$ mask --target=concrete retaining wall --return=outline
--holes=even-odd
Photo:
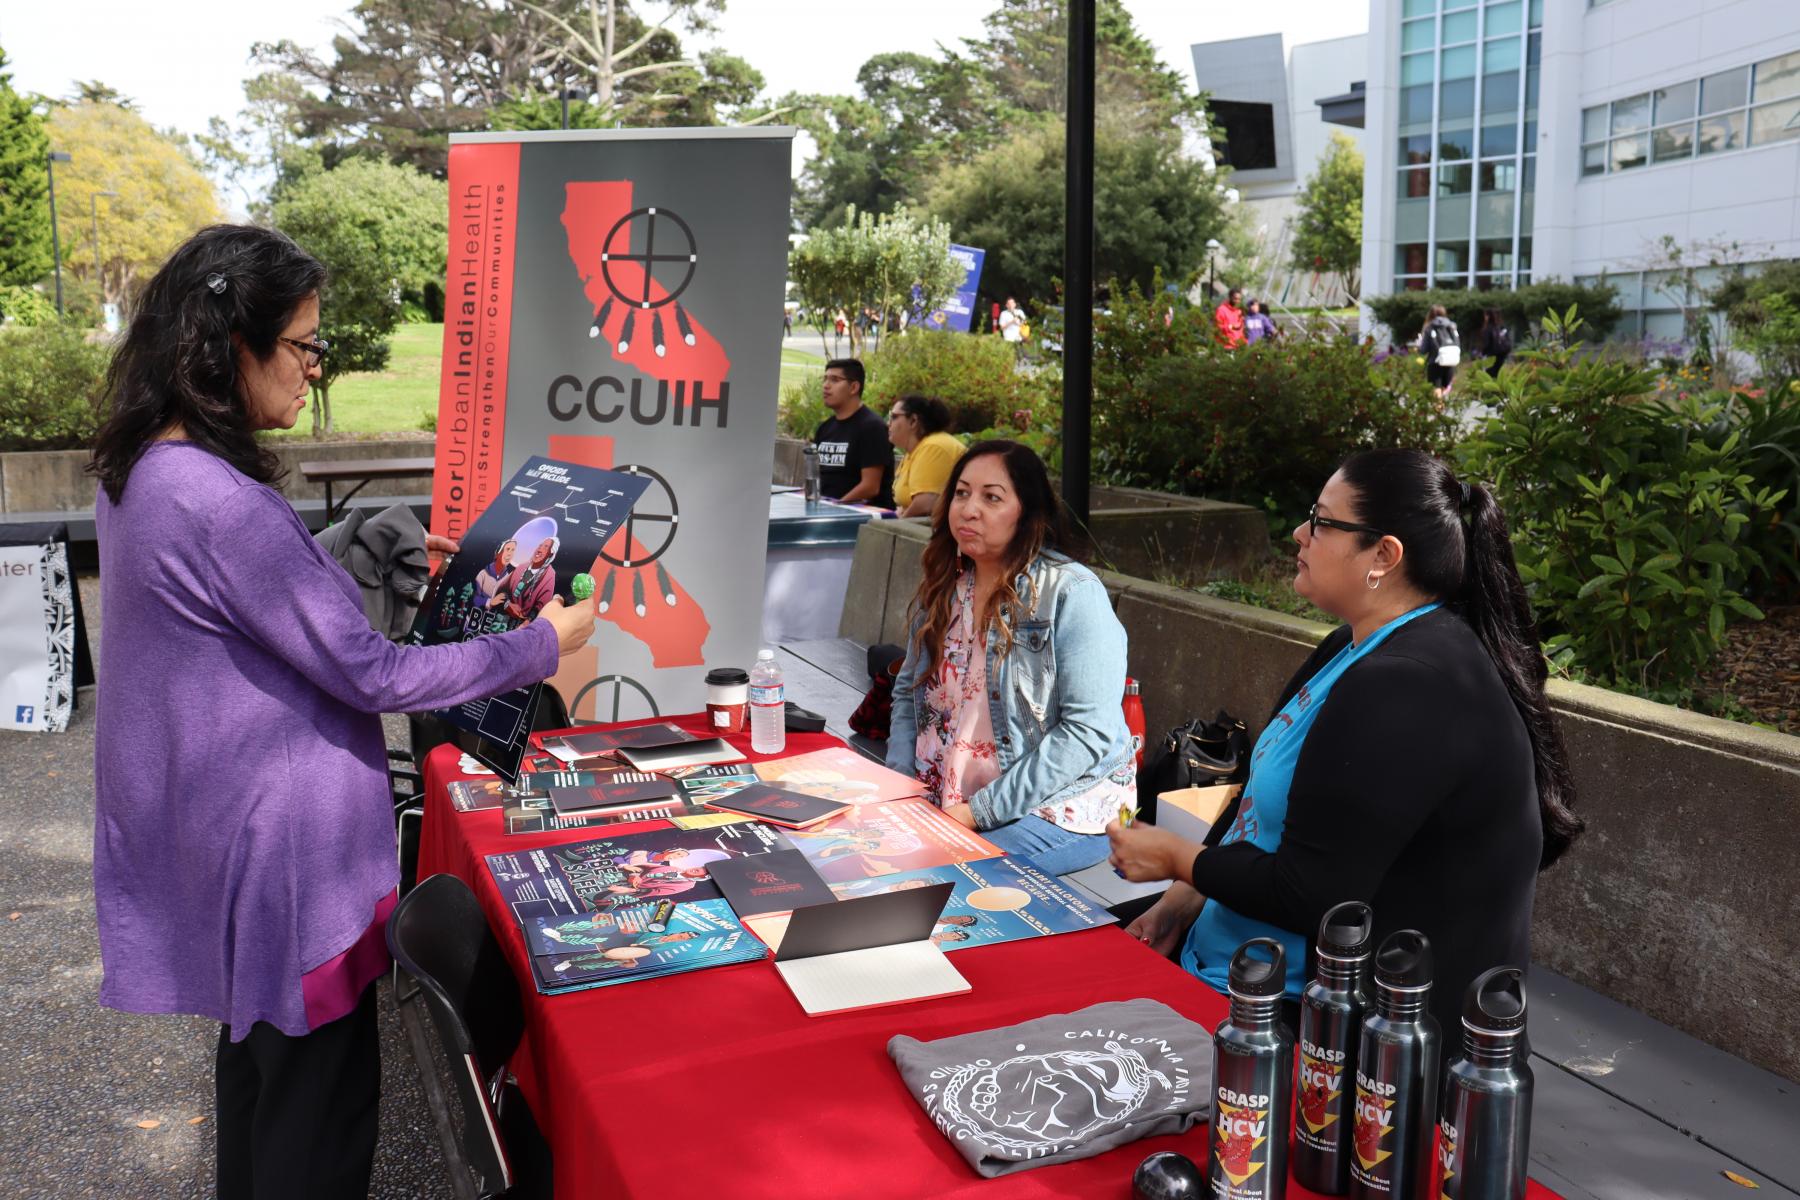
[[[1800,1082],[1800,1027],[1792,996],[1800,939],[1800,740],[1585,686],[1556,682],[1551,686],[1589,831],[1556,867],[1539,878],[1534,921],[1534,952],[1539,963],[1749,1062]],[[1329,627],[1109,572],[1101,573],[1131,640],[1131,672],[1140,679],[1151,736],[1181,721],[1225,708],[1259,731],[1279,690]],[[917,584],[925,530],[920,522],[869,522],[860,532],[840,633],[863,642],[903,641],[905,608]]]
[[[98,483],[84,472],[90,453],[85,450],[15,452],[0,454],[0,513],[74,512],[93,509]],[[379,440],[315,440],[308,438],[285,438],[273,440],[274,451],[288,469],[288,479],[283,491],[291,499],[324,499],[323,485],[306,484],[299,475],[299,464],[305,461],[424,457],[434,454],[435,435],[421,434],[415,438],[386,438]],[[425,479],[376,480],[365,487],[365,494],[387,496],[429,495],[432,481]],[[342,496],[346,485],[333,489]]]

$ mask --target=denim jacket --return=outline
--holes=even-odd
[[[1122,710],[1128,640],[1101,581],[1086,568],[1056,553],[1044,552],[1014,582],[1026,610],[1021,616],[1002,609],[1015,640],[1004,658],[997,651],[998,631],[988,629],[986,656],[989,704],[1001,775],[969,798],[977,828],[987,830],[1012,822],[1035,809],[1083,793],[1129,762],[1134,754]],[[924,690],[924,658],[916,638],[923,618],[914,616],[905,659],[894,684],[887,766],[910,776],[916,773],[917,710]]]

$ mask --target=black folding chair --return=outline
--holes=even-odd
[[[551,1152],[521,1095],[513,1085],[506,1065],[522,1037],[524,1022],[518,984],[474,894],[457,876],[438,873],[419,883],[393,910],[386,928],[387,942],[396,963],[416,980],[449,1067],[462,1112],[462,1124],[454,1139],[480,1196],[551,1196]]]

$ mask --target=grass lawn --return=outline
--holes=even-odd
[[[359,435],[421,431],[423,419],[437,411],[443,324],[407,324],[397,328],[387,371],[345,374],[332,387],[333,433]],[[784,348],[780,368],[780,384],[816,382],[823,369],[823,356]],[[294,429],[273,436],[310,436],[312,415],[309,407]]]
[[[388,369],[381,372],[353,373],[341,376],[333,385],[331,398],[334,434],[420,433],[422,421],[437,410],[443,324],[409,324],[400,326],[394,334]],[[311,436],[312,416],[309,406],[293,430],[276,436]]]

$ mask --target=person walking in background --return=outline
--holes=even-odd
[[[891,509],[894,457],[885,422],[862,403],[866,375],[862,361],[855,359],[833,359],[827,363],[821,383],[822,399],[833,415],[817,427],[814,439],[818,451],[822,495],[848,503],[861,503]]]
[[[1456,369],[1460,362],[1460,335],[1455,323],[1448,318],[1447,309],[1441,304],[1431,306],[1429,319],[1420,337],[1418,348],[1425,361],[1426,376],[1440,399],[1447,394],[1453,383]]]
[[[1225,301],[1219,305],[1214,314],[1217,340],[1229,350],[1247,345],[1241,289],[1233,288],[1229,292]]]
[[[998,328],[1002,338],[1013,347],[1016,358],[1022,355],[1024,336],[1024,316],[1018,306],[1016,299],[1009,297],[998,316]]]
[[[887,428],[889,440],[904,454],[894,477],[894,498],[899,517],[930,516],[951,472],[964,450],[962,443],[947,432],[951,422],[951,412],[943,400],[914,393],[908,393],[895,400],[889,410]]]
[[[1264,311],[1261,301],[1253,299],[1249,303],[1243,317],[1244,332],[1247,344],[1253,345],[1265,339],[1274,340],[1278,334],[1277,328],[1271,317]]]
[[[1479,352],[1482,358],[1492,360],[1487,368],[1490,377],[1496,378],[1513,349],[1512,334],[1497,308],[1488,308],[1484,312],[1479,344]]]

